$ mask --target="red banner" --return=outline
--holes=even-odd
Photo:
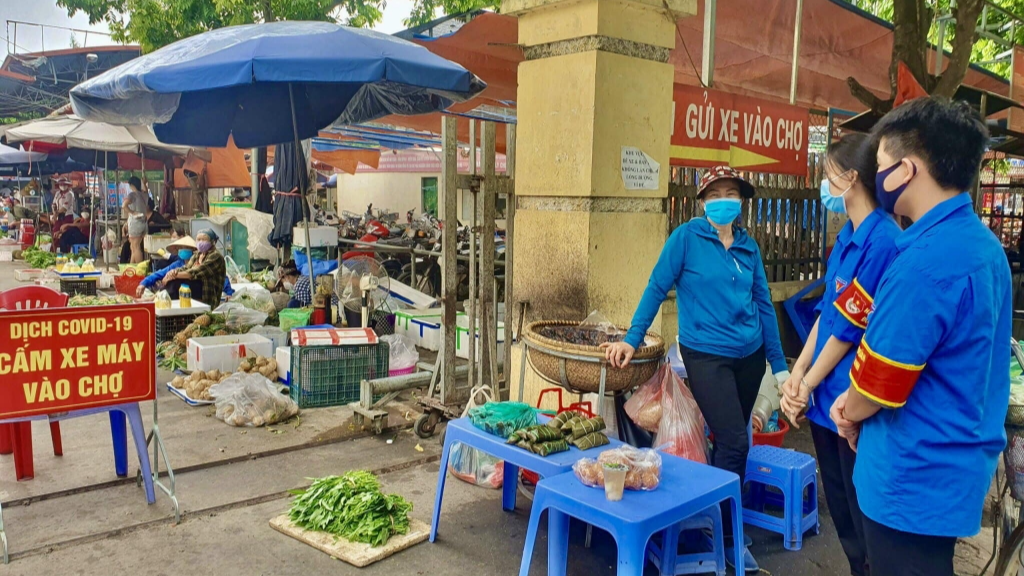
[[[809,113],[806,109],[718,91],[686,86],[677,84],[674,89],[674,123],[671,141],[670,161],[672,165],[691,167],[710,167],[720,165],[728,165],[739,170],[807,176],[807,158]]]
[[[75,308],[49,308],[21,311],[0,311],[0,419],[48,414],[79,409],[156,399],[155,313],[153,303]]]

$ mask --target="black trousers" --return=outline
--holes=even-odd
[[[680,351],[693,395],[714,438],[711,463],[715,467],[736,473],[743,484],[749,448],[748,424],[766,368],[766,359],[763,347],[749,356],[742,358],[730,358],[696,351],[680,345]],[[726,535],[731,535],[731,519],[729,506],[723,504],[723,523]]]
[[[870,558],[872,576],[954,576],[953,561],[957,538],[919,535],[896,530],[875,522],[864,516],[864,526],[868,557]]]
[[[850,563],[852,576],[865,576],[869,575],[864,530],[864,519],[859,506],[853,481],[853,476],[856,454],[850,447],[848,442],[829,429],[810,422],[810,426],[826,500],[831,517],[843,549]]]
[[[189,286],[191,290],[191,298],[196,301],[201,301],[203,298],[203,287],[202,283],[194,280],[187,280],[177,279],[166,283],[163,289],[167,291],[172,300],[179,299],[180,288],[185,285]]]

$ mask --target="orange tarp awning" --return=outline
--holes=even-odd
[[[204,170],[205,174],[205,183],[207,188],[251,188],[251,178],[244,155],[244,152],[235,146],[232,138],[229,138],[227,146],[223,148],[205,148],[211,158],[209,162],[205,162]],[[176,188],[189,188],[182,167],[174,170],[174,184]],[[190,162],[203,162],[197,156],[191,156],[185,161]],[[199,171],[194,167],[190,167],[194,171]]]
[[[375,169],[379,166],[380,150],[341,150],[323,151],[313,150],[312,154],[314,159],[349,174],[355,174],[358,164],[362,163]]]
[[[860,111],[866,108],[850,94],[846,79],[852,76],[879,96],[889,97],[888,69],[892,50],[892,30],[878,21],[832,0],[805,0],[798,75],[797,105],[822,109],[833,108]],[[717,18],[714,88],[728,92],[758,97],[783,103],[788,103],[796,0],[733,0],[718,3]],[[517,65],[524,59],[518,45],[517,18],[485,12],[450,35],[431,40],[413,40],[434,53],[459,63],[483,79],[489,86],[479,97],[451,107],[451,112],[465,112],[483,104],[500,100],[513,102],[500,105],[512,108],[517,97]],[[670,54],[677,84],[700,85],[690,59],[699,67],[702,56],[703,22],[703,3],[697,2],[698,15],[679,19],[678,25],[690,57],[679,42]],[[387,116],[381,123],[440,133],[441,113],[415,116]],[[1008,95],[1008,82],[991,74],[971,67],[963,80],[966,85],[1004,95]],[[468,141],[468,122],[459,122],[459,141]],[[499,124],[498,149],[504,148],[503,130]]]

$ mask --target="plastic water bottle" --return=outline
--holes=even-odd
[[[179,300],[180,308],[185,309],[192,307],[191,290],[188,285],[183,285],[179,291]]]

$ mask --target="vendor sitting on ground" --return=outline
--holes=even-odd
[[[290,285],[292,296],[288,304],[288,308],[299,308],[311,306],[313,303],[313,292],[310,288],[310,278],[308,274],[301,274],[292,261],[290,269],[286,263],[282,279],[282,283],[287,290]],[[339,305],[339,300],[336,294],[332,294],[332,303],[335,307]],[[318,282],[320,282],[322,277],[318,277]]]
[[[80,217],[70,222],[65,222],[54,228],[53,237],[54,243],[58,248],[60,253],[70,253],[74,245],[88,245],[89,241],[88,237],[90,225],[90,212],[82,212]]]
[[[166,289],[172,299],[178,299],[179,291],[182,285],[187,285],[191,288],[192,298],[215,308],[219,305],[226,278],[226,262],[223,256],[216,250],[215,245],[218,237],[212,229],[205,229],[196,236],[196,252],[188,262],[181,268],[172,270],[164,277]]]
[[[145,290],[156,292],[162,288],[165,277],[173,270],[183,267],[187,261],[191,259],[197,247],[195,240],[187,235],[176,239],[166,247],[169,254],[166,266],[148,275],[141,283],[137,289],[136,296],[141,298]]]

